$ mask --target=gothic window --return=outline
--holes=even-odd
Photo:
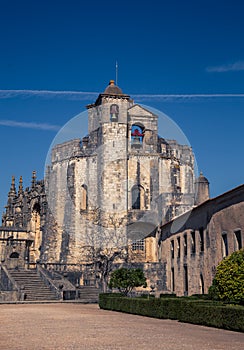
[[[143,251],[145,250],[145,246],[144,239],[140,239],[142,240],[136,240],[136,241],[132,243],[132,251]]]
[[[142,186],[138,185],[134,185],[132,188],[132,209],[144,209],[144,190]]]
[[[118,122],[119,110],[119,106],[116,104],[112,104],[110,107],[110,121],[113,122]]]
[[[84,183],[81,187],[81,210],[84,211],[88,209],[88,196],[87,187]]]
[[[141,147],[142,145],[144,135],[143,132],[143,127],[138,125],[132,125],[131,132],[131,142],[132,146],[136,148],[137,147]]]

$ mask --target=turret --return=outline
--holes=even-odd
[[[200,172],[200,176],[197,179],[195,183],[195,205],[198,205],[204,202],[210,198],[209,193],[209,182],[207,178],[203,176],[203,174],[204,173]]]

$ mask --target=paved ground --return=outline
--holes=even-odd
[[[220,349],[227,350],[231,349],[236,350],[244,350],[244,334],[211,328],[180,323],[176,321],[155,319],[120,313],[100,310],[97,305],[71,304],[23,304],[11,305],[1,304],[0,309],[0,350],[12,349],[17,350],[37,350],[45,349],[52,350],[57,349],[61,350],[68,349],[103,350],[145,350],[155,350],[159,349],[168,350],[211,350]]]

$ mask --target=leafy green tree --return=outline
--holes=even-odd
[[[140,286],[146,287],[147,285],[143,270],[138,268],[137,269],[127,268],[121,268],[112,272],[111,275],[109,285],[110,288],[117,288],[120,292],[126,296],[136,287],[142,287]]]
[[[244,249],[242,249],[233,253],[227,257],[218,265],[216,274],[212,285],[209,289],[209,294],[212,299],[220,300],[230,302],[237,302],[243,304],[244,302]]]

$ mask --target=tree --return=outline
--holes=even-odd
[[[229,302],[233,302],[244,303],[244,249],[242,249],[233,253],[227,257],[218,265],[216,274],[212,285],[209,289],[209,294],[211,298],[215,299]]]
[[[110,288],[118,288],[120,292],[126,296],[136,287],[142,287],[140,286],[146,287],[147,285],[143,270],[142,270],[138,268],[136,269],[121,268],[112,272],[111,275],[109,285]]]
[[[126,261],[127,257],[127,250],[124,248],[109,248],[105,249],[97,249],[95,252],[94,256],[94,260],[100,274],[100,278],[102,290],[104,292],[106,292],[108,283],[109,274],[112,270],[113,265],[115,260],[118,259],[118,258],[124,260],[122,261]]]

